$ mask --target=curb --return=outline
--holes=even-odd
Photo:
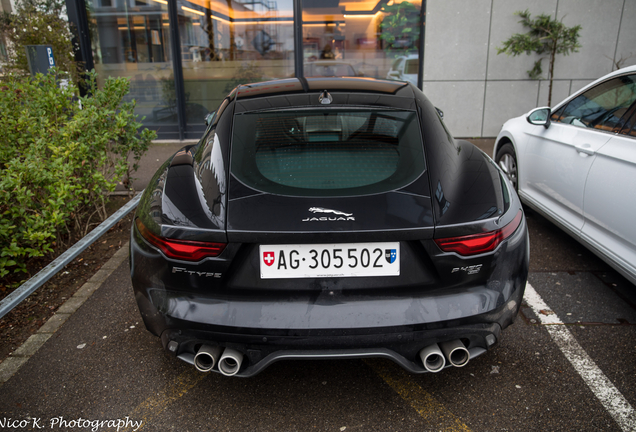
[[[55,314],[32,335],[17,349],[12,353],[5,360],[0,363],[0,386],[8,381],[44,344],[66,321],[105,281],[119,266],[122,262],[128,258],[129,252],[129,242],[126,242],[99,270],[68,299],[59,307]]]

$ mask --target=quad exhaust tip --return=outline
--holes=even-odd
[[[243,359],[243,354],[235,350],[230,348],[226,348],[223,352],[218,364],[219,371],[224,375],[228,376],[232,376],[236,374],[240,369]]]
[[[440,346],[441,350],[449,363],[456,367],[461,367],[465,366],[468,362],[470,358],[470,354],[462,342],[459,339],[455,340],[441,343]]]
[[[420,350],[419,355],[422,362],[427,371],[434,373],[440,372],[446,365],[446,361],[456,367],[462,367],[466,365],[470,358],[470,353],[459,339],[455,340],[449,341],[438,344],[433,344]],[[194,365],[196,369],[202,372],[208,372],[218,365],[218,371],[226,376],[233,376],[237,374],[241,367],[244,355],[240,352],[231,348],[223,348],[219,346],[202,345],[194,357]]]
[[[196,369],[202,372],[208,372],[218,365],[219,372],[227,376],[232,376],[239,372],[243,359],[243,354],[236,350],[229,348],[224,349],[220,346],[202,345],[194,356],[194,365]]]
[[[202,372],[207,372],[211,371],[218,362],[221,356],[222,347],[218,346],[203,345],[196,354],[194,358],[194,365],[196,369]]]
[[[430,372],[436,373],[440,371],[445,367],[446,361],[442,352],[438,344],[434,344],[424,348],[420,351],[419,355],[425,368]]]

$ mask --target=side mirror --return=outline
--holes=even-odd
[[[444,116],[444,112],[440,109],[436,107],[435,108],[437,112],[441,119],[442,118],[443,120]]]
[[[550,125],[550,121],[551,109],[548,107],[540,107],[542,108],[537,108],[531,111],[526,118],[529,123],[535,125],[539,125],[543,126],[547,129]]]
[[[213,121],[216,113],[215,111],[206,115],[204,120],[205,120],[206,127],[210,125]]]

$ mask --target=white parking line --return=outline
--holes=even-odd
[[[547,324],[545,327],[552,338],[565,356],[609,413],[619,425],[623,431],[636,431],[636,414],[634,409],[613,384],[603,373],[578,343],[570,332],[555,313],[551,311],[549,307],[528,282],[523,300],[532,308],[542,324]],[[551,312],[546,314],[546,310]]]

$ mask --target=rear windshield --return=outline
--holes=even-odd
[[[416,113],[412,111],[384,110],[325,109],[248,113],[237,114],[234,120],[231,170],[235,177],[248,186],[269,193],[300,196],[341,196],[378,193],[401,188],[418,178],[425,170],[423,146]]]

